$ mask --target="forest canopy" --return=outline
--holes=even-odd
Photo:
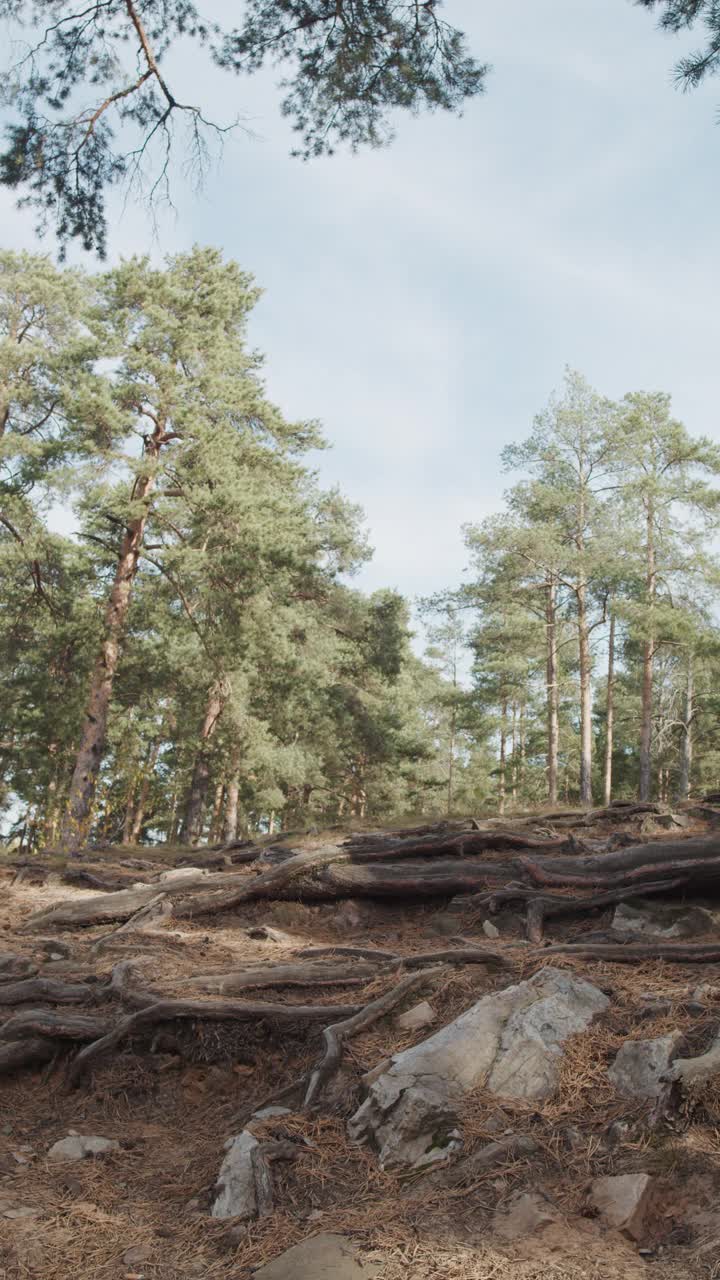
[[[30,847],[74,847],[86,841],[229,841],[253,831],[384,815],[429,815],[627,797],[668,799],[719,783],[720,765],[714,735],[720,655],[715,631],[719,448],[675,420],[667,394],[637,392],[612,402],[572,371],[521,442],[503,456],[511,481],[501,513],[465,528],[468,580],[421,604],[427,644],[423,657],[412,644],[411,603],[391,589],[365,595],[351,579],[369,555],[361,511],[338,492],[320,487],[311,458],[325,443],[317,423],[288,421],[270,399],[247,331],[259,292],[253,278],[213,249],[197,248],[156,265],[137,257],[99,274],[55,267],[46,256],[6,252],[0,254],[0,561],[0,741],[5,834]]]

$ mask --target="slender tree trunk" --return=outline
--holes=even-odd
[[[604,803],[606,807],[610,804],[612,792],[612,778],[614,723],[614,671],[615,649],[615,634],[616,622],[614,614],[611,613],[608,646],[607,691],[606,698],[606,734],[604,772]]]
[[[192,778],[188,794],[181,834],[181,842],[196,844],[201,836],[203,814],[210,778],[209,743],[224,707],[224,699],[219,685],[213,685],[209,694],[200,734],[200,744],[196,755]]]
[[[239,795],[240,783],[238,754],[234,753],[232,761],[231,775],[227,787],[225,806],[223,839],[227,844],[237,839]]]
[[[693,753],[694,684],[694,672],[693,655],[689,652],[688,657],[685,704],[685,712],[681,750],[680,769],[677,792],[677,799],[685,799],[689,796]]]
[[[653,703],[654,633],[652,622],[652,612],[656,589],[656,574],[654,532],[654,505],[651,498],[647,500],[646,515],[646,587],[649,610],[648,630],[643,648],[641,698],[641,719],[639,761],[639,801],[649,801],[651,792],[652,722]]]
[[[135,808],[134,802],[135,790],[135,780],[134,777],[127,794],[123,827],[122,844],[127,845],[131,843],[134,818]]]
[[[209,836],[209,842],[214,843],[220,839],[221,829],[221,820],[225,787],[223,782],[219,781],[216,785]]]
[[[552,805],[557,803],[558,791],[559,712],[557,619],[556,615],[557,605],[556,599],[557,589],[554,579],[550,576],[546,585],[547,698],[547,779],[548,801]]]
[[[141,834],[151,779],[154,773],[160,751],[161,741],[159,738],[150,744],[144,766],[139,796],[134,813],[131,831],[131,842],[136,844]]]
[[[523,700],[520,709],[520,749],[519,772],[519,783],[521,792],[524,786],[526,759],[526,706]]]
[[[506,728],[507,704],[503,700],[501,710],[500,744],[499,763],[499,788],[498,811],[501,816],[505,811],[506,789]]]
[[[453,802],[454,766],[454,760],[456,736],[456,730],[457,712],[454,702],[453,704],[450,722],[450,734],[448,760],[447,801],[447,811],[449,816],[452,812]]]
[[[580,775],[579,784],[581,804],[592,805],[592,689],[591,680],[592,670],[587,609],[587,596],[586,585],[583,581],[577,588],[580,696]]]
[[[511,751],[511,793],[513,805],[517,804],[517,785],[518,763],[518,717],[517,704],[513,699],[512,708]]]
[[[99,771],[105,746],[109,706],[144,535],[148,512],[147,502],[156,481],[152,474],[138,477],[132,493],[133,502],[141,505],[142,515],[128,521],[122,540],[113,584],[105,615],[102,645],[92,674],[85,717],[71,782],[67,806],[61,829],[60,846],[65,850],[79,847],[87,836]],[[159,454],[163,429],[159,424],[146,446],[147,453],[154,458]]]

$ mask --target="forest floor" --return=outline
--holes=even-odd
[[[64,884],[62,859],[41,875],[7,861],[1,866],[0,950],[33,960],[44,978],[87,982],[91,998],[72,1012],[96,1014],[114,966],[130,956],[152,991],[179,998],[198,995],[187,983],[196,976],[293,962],[304,948],[347,945],[383,949],[406,956],[469,943],[488,946],[506,959],[508,970],[478,964],[450,967],[407,999],[406,1008],[426,998],[437,1013],[434,1026],[413,1032],[400,1029],[397,1009],[344,1045],[342,1066],[317,1106],[253,1122],[255,1135],[297,1146],[297,1159],[272,1163],[275,1209],[249,1225],[209,1215],[225,1141],[242,1130],[254,1110],[302,1077],[321,1055],[322,1022],[274,1027],[266,1021],[186,1021],[156,1026],[99,1060],[78,1088],[69,1085],[66,1067],[77,1047],[69,1045],[51,1061],[0,1077],[0,1278],[54,1280],[243,1280],[292,1245],[323,1232],[341,1233],[357,1246],[358,1273],[384,1280],[667,1280],[720,1278],[720,1086],[657,1114],[648,1103],[620,1097],[608,1080],[607,1069],[624,1042],[682,1031],[691,1055],[703,1052],[720,1027],[720,963],[698,966],[651,959],[633,966],[560,954],[544,959],[545,945],[609,928],[613,911],[548,925],[542,946],[525,942],[525,922],[516,909],[503,908],[490,917],[500,934],[490,942],[483,929],[489,911],[464,900],[453,910],[446,897],[418,903],[253,901],[198,921],[168,918],[94,946],[110,925],[29,933],[25,926],[31,915],[59,901],[95,899],[97,891]],[[533,1137],[535,1152],[489,1168],[461,1187],[440,1187],[427,1175],[381,1171],[376,1151],[350,1142],[345,1125],[362,1097],[361,1077],[385,1059],[426,1037],[487,994],[529,977],[547,964],[582,975],[611,998],[607,1010],[565,1044],[559,1087],[550,1098],[532,1102],[501,1099],[480,1088],[467,1095],[458,1108],[464,1156],[510,1132]],[[589,1207],[589,1190],[596,1177],[637,1172],[654,1178],[653,1212],[640,1241],[612,1229]],[[252,992],[263,1000],[304,1004],[367,1004],[398,980],[384,971],[347,985]],[[111,849],[68,866],[144,879],[168,866],[167,851]],[[502,1230],[503,1209],[525,1191],[543,1197],[549,1220],[509,1240]],[[115,1140],[119,1147],[100,1157],[59,1164],[46,1158],[50,1146],[73,1132]],[[328,834],[288,841],[293,850],[321,847]],[[706,828],[697,822],[682,833],[695,836]],[[249,866],[236,868],[239,878],[258,874]],[[46,939],[62,940],[62,959]],[[145,868],[126,867],[136,857]]]

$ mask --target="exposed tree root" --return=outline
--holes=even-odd
[[[322,988],[335,985],[347,986],[365,984],[378,970],[370,964],[357,963],[341,965],[315,964],[310,963],[293,965],[271,964],[258,968],[239,970],[213,975],[202,975],[189,979],[187,985],[201,992],[234,995],[251,988],[313,987]]]
[[[0,1074],[9,1074],[27,1066],[37,1065],[51,1061],[57,1052],[58,1046],[50,1039],[41,1038],[37,1037],[10,1041],[6,1043],[0,1043]]]
[[[343,1045],[348,1039],[366,1029],[392,1009],[410,992],[431,976],[443,970],[439,967],[421,973],[407,975],[392,989],[342,1021],[328,1025],[323,1032],[325,1051],[319,1062],[311,1072],[304,1099],[304,1106],[308,1107],[314,1103],[323,1088],[340,1065]]]
[[[26,1003],[35,1000],[43,1000],[55,1004],[85,1004],[92,1001],[98,988],[85,983],[65,983],[61,981],[42,977],[36,977],[13,983],[0,984],[0,1006],[11,1006]]]
[[[304,1022],[323,1022],[328,1016],[349,1017],[359,1010],[357,1005],[283,1005],[264,1002],[183,1000],[165,999],[134,1012],[121,1020],[110,1030],[103,1030],[98,1037],[77,1055],[70,1069],[70,1083],[77,1085],[90,1066],[135,1033],[160,1022],[168,1022],[176,1019],[213,1021],[265,1019],[266,1021],[288,1025]]]
[[[601,943],[575,943],[573,944],[560,944],[545,948],[540,952],[544,956],[559,954],[574,955],[589,959],[605,960],[622,963],[633,963],[639,960],[657,959],[675,963],[720,963],[720,944],[679,944],[645,943],[623,944]]]
[[[110,1019],[78,1014],[69,1014],[42,1009],[23,1011],[10,1017],[0,1028],[0,1041],[7,1042],[32,1038],[48,1038],[52,1040],[91,1041],[103,1036],[107,1033],[111,1025]]]

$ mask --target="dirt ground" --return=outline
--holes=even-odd
[[[393,1013],[345,1046],[343,1066],[318,1109],[264,1121],[265,1135],[297,1144],[298,1159],[273,1163],[275,1212],[249,1226],[209,1217],[209,1203],[227,1138],[240,1130],[255,1109],[298,1079],[321,1054],[321,1026],[289,1025],[281,1034],[263,1022],[189,1022],[153,1028],[99,1062],[79,1088],[68,1087],[66,1053],[44,1066],[0,1078],[0,1278],[113,1280],[240,1280],[287,1247],[321,1231],[339,1231],[355,1240],[365,1261],[379,1265],[378,1280],[622,1280],[710,1280],[720,1277],[720,1096],[709,1091],[654,1117],[648,1104],[628,1104],[611,1087],[606,1069],[625,1040],[652,1038],[678,1028],[692,1053],[703,1051],[720,1027],[720,965],[696,966],[651,962],[635,967],[553,955],[553,965],[578,971],[612,997],[607,1011],[566,1045],[560,1089],[547,1103],[512,1104],[478,1090],[467,1098],[460,1115],[465,1154],[507,1132],[531,1134],[539,1145],[535,1156],[490,1169],[473,1184],[454,1190],[434,1188],[430,1178],[381,1172],[374,1152],[350,1143],[345,1124],[361,1098],[361,1075],[430,1032],[401,1033]],[[486,993],[529,976],[544,964],[542,949],[525,943],[523,917],[505,909],[492,918],[501,935],[490,944],[481,929],[488,912],[467,908],[452,919],[447,901],[405,906],[361,905],[354,916],[339,904],[255,903],[196,923],[168,920],[95,951],[90,949],[108,925],[53,934],[69,946],[69,957],[49,961],[50,946],[22,928],[29,915],[56,901],[95,895],[60,882],[61,864],[41,884],[7,864],[2,870],[0,952],[19,953],[40,962],[42,975],[71,981],[95,972],[99,994],[118,960],[137,955],[146,986],[165,995],[187,995],[190,977],[293,959],[302,947],[351,943],[407,954],[447,947],[453,936],[502,952],[512,971],[473,965],[448,970],[413,993],[409,1004],[428,998],[444,1024]],[[639,1244],[607,1229],[588,1207],[588,1186],[599,1175],[639,1171],[654,1175],[660,1192],[646,1237]],[[497,1211],[523,1190],[542,1193],[554,1208],[554,1222],[511,1244],[501,1242],[492,1225]],[[263,991],[261,998],[286,1003],[365,1003],[398,980],[387,972],[353,986]],[[73,1132],[117,1140],[119,1151],[70,1164],[52,1164],[46,1157],[51,1144]],[[608,927],[610,912],[548,927],[548,942]],[[260,923],[284,935],[270,940],[248,935]],[[104,870],[125,858],[126,850],[96,857]],[[650,998],[670,1000],[670,1009],[657,1015]],[[699,1007],[692,994],[700,982],[710,984]],[[105,997],[86,1012],[108,1010]]]

